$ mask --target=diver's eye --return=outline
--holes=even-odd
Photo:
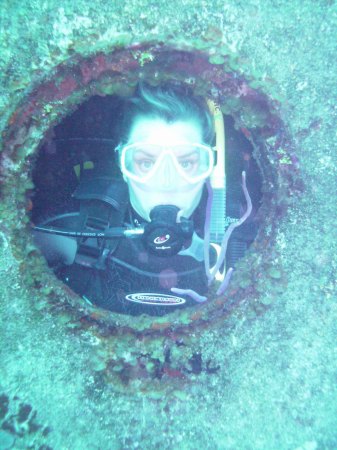
[[[136,168],[140,171],[144,173],[146,173],[150,171],[152,169],[154,165],[154,161],[150,159],[140,159],[135,161]]]
[[[179,163],[184,172],[189,172],[189,173],[193,172],[198,169],[199,162],[199,158],[198,158],[195,156],[188,158],[179,160]]]
[[[188,171],[192,169],[194,165],[193,161],[189,160],[183,160],[185,161],[180,161],[180,166],[186,171]]]

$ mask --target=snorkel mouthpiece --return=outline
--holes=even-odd
[[[146,245],[150,252],[158,256],[170,256],[178,253],[182,248],[185,240],[192,238],[193,230],[193,221],[180,216],[180,222],[177,222],[177,216],[179,212],[179,208],[173,205],[161,205],[151,209],[150,216],[151,222],[145,226],[143,238]]]

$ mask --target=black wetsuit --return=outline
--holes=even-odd
[[[188,295],[173,294],[170,288],[191,289],[203,296],[207,293],[207,280],[204,267],[204,262],[200,260],[200,241],[199,245],[199,256],[175,254],[170,256],[159,256],[150,251],[142,236],[130,238],[116,238],[104,241],[100,238],[78,239],[78,249],[74,263],[70,265],[61,264],[54,268],[56,275],[66,284],[86,300],[93,304],[108,310],[134,315],[143,314],[160,315],[189,306],[195,305],[196,301]],[[127,200],[115,200],[114,192],[125,188],[124,182],[93,178],[81,183],[75,192],[74,197],[80,200],[80,209],[79,222],[81,228],[94,230],[126,224],[132,227],[144,225],[145,221],[134,212]],[[202,238],[206,196],[205,192],[202,199],[192,217],[195,235]],[[190,248],[191,238],[184,241],[183,249]]]
[[[162,315],[175,309],[197,304],[190,296],[173,294],[170,290],[171,286],[183,289],[192,289],[204,296],[207,291],[207,282],[203,263],[190,256],[177,255],[166,257],[160,257],[147,252],[141,238],[127,239],[120,239],[117,249],[105,258],[105,268],[89,267],[76,263],[69,266],[64,266],[57,270],[57,275],[77,293],[94,304],[108,310],[134,315],[144,313],[154,315]]]

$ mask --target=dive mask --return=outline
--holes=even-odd
[[[120,161],[122,174],[132,180],[142,183],[147,183],[159,172],[161,168],[165,168],[165,163],[168,157],[173,164],[177,172],[184,181],[190,184],[194,184],[207,178],[212,172],[214,165],[214,152],[211,147],[201,144],[179,143],[168,146],[141,142],[124,146],[120,149]]]

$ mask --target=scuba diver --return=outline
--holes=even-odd
[[[207,301],[208,288],[215,278],[221,280],[217,291],[220,295],[227,287],[233,268],[225,269],[225,259],[228,240],[233,230],[242,224],[251,213],[252,203],[246,187],[245,173],[242,174],[242,186],[247,205],[246,211],[240,219],[229,221],[229,228],[223,208],[225,200],[218,202],[218,193],[224,194],[224,173],[220,166],[224,164],[224,155],[212,145],[221,138],[221,134],[214,132],[214,122],[221,112],[214,104],[192,95],[183,88],[171,85],[154,87],[141,83],[134,96],[126,100],[121,128],[121,138],[114,152],[121,175],[112,174],[110,161],[94,165],[80,164],[80,181],[72,196],[79,204],[79,210],[59,214],[37,224],[34,228],[34,240],[58,277],[89,303],[108,310],[133,315],[143,314],[162,315],[177,309]],[[218,246],[210,244],[217,232]],[[211,217],[212,202],[216,207]],[[213,176],[218,167],[218,179]],[[223,183],[219,190],[216,181]],[[223,229],[215,232],[216,226]]]

